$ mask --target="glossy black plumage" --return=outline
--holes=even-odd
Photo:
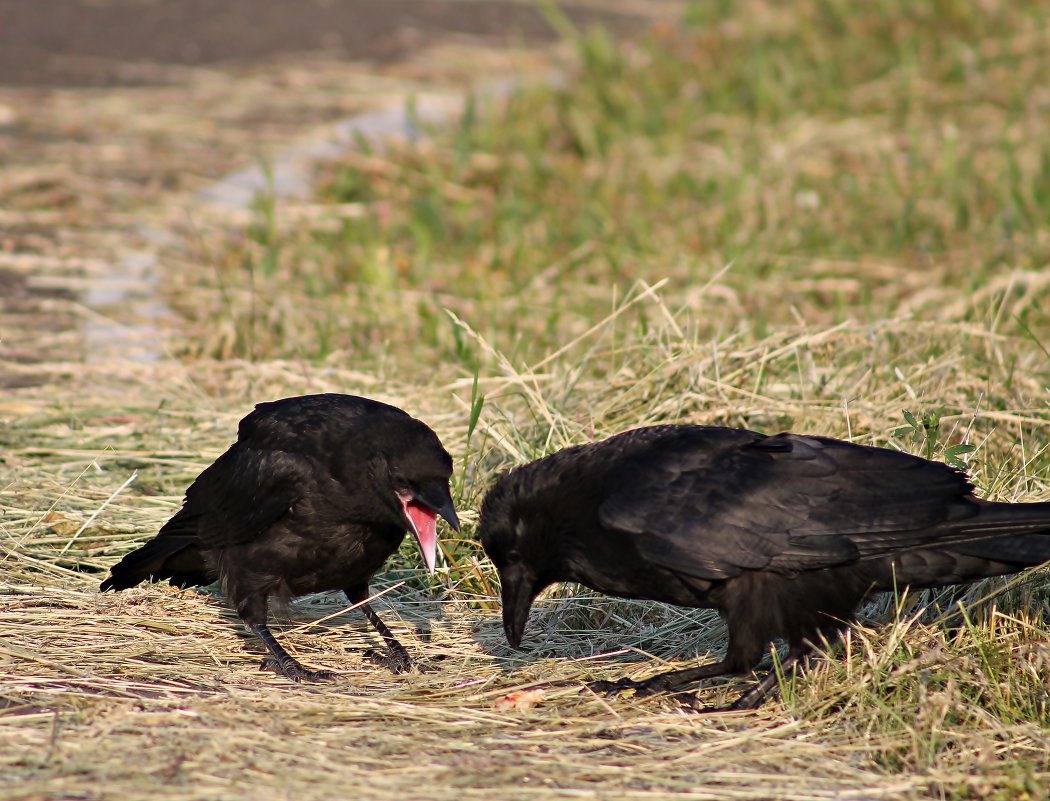
[[[576,581],[606,594],[718,609],[729,624],[730,642],[722,662],[659,676],[645,683],[621,682],[618,686],[645,690],[665,689],[704,677],[752,669],[772,639],[783,637],[790,643],[792,659],[842,628],[870,591],[940,586],[1010,573],[1050,560],[1050,503],[1008,504],[978,500],[964,474],[947,466],[891,450],[856,445],[829,438],[783,434],[768,437],[748,430],[695,426],[659,426],[630,431],[604,441],[562,451],[501,475],[483,501],[479,529],[484,548],[500,572],[505,630],[512,645],[519,644],[532,600],[545,586],[558,581]]]
[[[245,623],[257,633],[273,654],[279,671],[294,679],[327,677],[303,668],[282,649],[266,628],[268,597],[283,599],[314,592],[342,589],[353,603],[367,600],[369,579],[398,547],[407,531],[415,531],[428,564],[432,568],[435,518],[439,514],[459,529],[449,490],[452,461],[432,430],[397,407],[350,395],[324,394],[295,397],[260,404],[240,422],[237,441],[189,486],[182,508],[163,526],[158,535],[115,565],[100,589],[125,589],[147,580],[167,580],[180,587],[221,582],[225,594]],[[391,649],[395,669],[408,667],[408,655],[367,603],[361,607]]]

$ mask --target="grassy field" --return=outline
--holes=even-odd
[[[828,434],[966,465],[982,496],[1009,501],[1050,500],[1050,12],[1043,3],[1000,0],[804,0],[791,4],[745,0],[693,4],[683,20],[627,45],[566,25],[566,82],[526,88],[508,100],[477,99],[458,119],[419,142],[366,147],[318,169],[318,200],[305,215],[263,196],[247,231],[185,230],[165,280],[165,299],[180,317],[157,364],[72,366],[48,398],[13,395],[0,406],[5,425],[0,436],[0,765],[2,798],[326,798],[875,799],[1038,799],[1050,797],[1050,585],[1045,568],[1015,579],[869,602],[841,657],[821,662],[756,714],[699,715],[675,699],[599,698],[584,683],[718,656],[726,638],[714,615],[560,589],[535,608],[523,652],[503,642],[492,572],[473,537],[480,498],[498,471],[556,449],[648,423],[676,421]],[[257,669],[261,655],[216,594],[152,586],[100,597],[94,591],[106,568],[171,515],[187,483],[231,441],[237,421],[257,400],[315,391],[347,391],[394,402],[432,424],[453,455],[463,533],[444,532],[442,567],[430,582],[409,542],[375,582],[383,615],[435,672],[393,678],[361,657],[374,638],[338,596],[307,598],[277,616],[282,639],[303,662],[344,673],[333,685],[297,686]],[[699,701],[716,705],[744,685],[734,681],[701,691]],[[522,688],[543,690],[517,706],[507,698]]]

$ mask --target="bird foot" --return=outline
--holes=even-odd
[[[767,688],[763,682],[744,692],[737,700],[722,709],[722,711],[749,711],[757,709],[769,698],[777,695],[777,690]]]
[[[260,670],[270,670],[297,683],[306,682],[322,682],[334,679],[337,675],[330,671],[318,671],[310,670],[294,660],[279,660],[269,655],[263,659],[260,665]]]
[[[409,672],[414,668],[421,673],[431,672],[437,669],[425,664],[412,660],[405,651],[394,651],[386,653],[373,649],[368,649],[364,652],[364,656],[374,663],[386,668],[395,674],[401,674]]]
[[[735,702],[724,705],[713,706],[705,704],[695,697],[693,697],[681,702],[683,710],[699,714],[710,714],[727,713],[752,710],[757,707],[745,706],[738,706],[739,699]]]
[[[766,688],[761,682],[744,691],[735,701],[728,704],[716,706],[705,705],[694,696],[682,702],[683,708],[700,714],[727,713],[746,711],[753,711],[759,708],[770,696],[776,694]]]
[[[598,681],[592,682],[587,685],[594,692],[608,696],[614,696],[632,689],[637,697],[643,697],[653,695],[670,689],[666,682],[660,681],[661,676],[657,676],[645,681],[637,681],[625,677],[615,681]]]

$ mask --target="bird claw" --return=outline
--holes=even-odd
[[[317,671],[308,669],[295,661],[283,662],[273,657],[265,657],[260,664],[260,670],[268,670],[285,677],[296,683],[309,682],[322,682],[334,679],[336,674],[330,671]]]
[[[414,668],[421,673],[434,672],[436,668],[414,661],[408,655],[406,651],[398,652],[384,653],[374,649],[367,649],[364,653],[365,657],[374,663],[386,668],[395,674],[401,674],[409,672]]]
[[[706,705],[700,701],[695,696],[687,700],[682,701],[683,708],[699,714],[728,713],[757,710],[772,694],[760,683],[742,692],[735,700],[727,704],[715,706]]]
[[[662,689],[658,686],[653,686],[656,682],[648,681],[637,681],[625,677],[615,681],[595,681],[587,685],[592,691],[608,696],[614,696],[632,689],[637,697],[643,697],[657,693]]]
[[[712,714],[736,712],[757,708],[757,706],[752,706],[740,705],[745,696],[742,696],[732,703],[714,706],[703,703],[697,697],[693,696],[689,698],[681,700],[683,710],[698,714]]]
[[[746,691],[732,703],[724,707],[719,708],[715,711],[724,711],[728,712],[741,711],[752,711],[758,709],[772,693],[762,691],[761,684]]]
[[[745,701],[746,694],[734,702],[724,705],[712,706],[706,705],[694,698],[687,701],[682,702],[683,709],[698,714],[708,714],[731,713],[745,711],[752,711],[758,708],[762,704],[749,702]]]

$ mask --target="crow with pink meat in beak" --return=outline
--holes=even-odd
[[[178,587],[206,585],[218,581],[245,624],[256,633],[271,654],[266,663],[293,681],[327,679],[331,673],[306,669],[282,648],[267,627],[268,598],[288,599],[313,592],[342,590],[362,611],[387,644],[390,653],[378,659],[397,673],[412,667],[408,653],[368,603],[368,581],[402,542],[406,530],[414,533],[428,571],[433,572],[436,560],[438,515],[458,532],[459,526],[449,488],[453,462],[432,430],[397,407],[350,395],[326,394],[295,397],[258,405],[239,425],[237,441],[189,486],[183,506],[154,537],[114,566],[100,589],[122,590],[148,580],[166,580]]]

